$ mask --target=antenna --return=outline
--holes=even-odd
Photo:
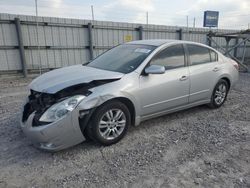
[[[148,10],[146,13],[146,20],[147,30],[146,34],[147,32],[147,40],[148,38]]]

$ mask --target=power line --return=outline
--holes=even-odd
[[[40,10],[42,8],[48,8],[59,9],[63,11],[71,11],[73,7],[75,10],[79,10],[79,12],[82,12],[81,6],[77,5],[71,5],[63,4],[65,5],[60,5],[60,8],[56,8],[52,6],[40,5],[39,6]],[[160,15],[161,17],[164,16],[166,18],[171,18],[173,20],[181,19],[185,16],[183,15],[174,15],[163,13],[155,13],[155,11],[153,15]],[[113,12],[111,13],[118,12],[114,15],[130,15],[139,14],[143,12],[131,12],[120,10],[118,11],[111,9],[109,9]],[[222,13],[222,15],[227,15],[227,17],[235,17],[246,16],[250,16],[250,14],[234,14]],[[46,0],[40,0],[40,2],[45,1],[50,2],[52,1]],[[106,8],[105,7],[104,12],[107,11],[108,8]],[[196,15],[196,18],[203,18],[202,16],[198,17]],[[82,16],[84,15],[81,13],[81,17]],[[85,16],[87,16],[86,13]],[[178,17],[180,18],[175,18]]]
[[[88,14],[85,12],[83,13],[81,5],[69,4],[60,5],[58,8],[44,4],[45,3],[41,4],[40,2],[52,2],[48,0],[39,0],[39,14],[41,16],[65,17],[66,14],[68,18],[86,19],[90,19],[94,20],[95,18],[93,5],[91,5],[91,11],[86,11],[90,13]],[[129,12],[125,10],[115,10],[108,8],[103,8],[99,7],[99,10],[103,10],[97,14],[97,17],[103,14],[102,19],[103,20],[119,21],[123,21],[135,23],[142,23],[145,18],[145,12],[139,11]],[[147,13],[147,14],[151,13],[150,22],[151,24],[172,25],[189,25],[184,23],[189,21],[185,19],[185,15],[175,15],[152,11]],[[236,12],[231,12],[221,13],[219,21],[221,23],[226,22],[228,17],[235,17],[250,16],[250,14],[240,14]],[[193,27],[197,26],[202,25],[203,16],[195,16],[193,23]],[[222,24],[220,27],[248,27],[248,22],[244,25],[236,25],[226,26]],[[35,12],[21,9],[19,14],[27,13],[35,15]],[[15,11],[6,11],[12,13]],[[32,5],[27,7],[32,8]],[[223,17],[227,14],[226,18]],[[187,16],[192,16],[191,14]],[[9,0],[12,1],[14,0]],[[57,11],[54,10],[59,10]]]

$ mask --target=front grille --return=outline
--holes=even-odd
[[[53,95],[53,94],[42,93],[33,90],[32,89],[28,98],[28,102],[25,104],[22,119],[22,121],[25,122],[32,113],[35,112],[35,114],[33,122],[33,126],[38,126],[44,124],[43,122],[39,122],[39,120],[41,116],[51,105],[55,104],[56,101]]]
[[[33,111],[34,111],[31,107],[29,103],[29,102],[25,104],[24,107],[22,118],[22,122],[25,122]]]

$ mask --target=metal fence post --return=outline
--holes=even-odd
[[[212,39],[211,41],[212,37],[212,31],[208,31],[210,32],[207,34],[207,45],[211,47],[212,45]]]
[[[141,26],[139,26],[138,30],[139,28],[139,40],[143,40],[143,27]]]
[[[243,64],[245,60],[246,46],[247,42],[246,44],[246,40],[244,43],[243,53],[241,61],[242,63]]]
[[[24,77],[27,77],[27,68],[25,55],[24,50],[23,40],[22,36],[22,32],[21,27],[20,20],[19,18],[15,18],[15,23],[17,34],[18,43],[19,47],[20,57],[21,59],[22,69]]]
[[[92,23],[88,23],[88,27],[89,39],[89,45],[90,55],[90,59],[91,61],[94,57],[93,48],[93,36]]]
[[[229,43],[231,39],[230,37],[225,37],[226,43],[226,47],[225,51],[226,50],[225,54],[226,56],[229,52],[228,51],[229,47]]]
[[[181,27],[178,31],[177,29],[178,37],[178,39],[181,40],[183,39],[183,31]]]
[[[238,58],[237,57],[237,53],[238,49],[237,46],[234,50],[234,57]],[[235,41],[235,46],[238,45],[239,39],[237,37]]]

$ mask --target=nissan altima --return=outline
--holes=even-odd
[[[86,64],[71,66],[50,71],[34,79],[29,86],[30,93],[25,102],[22,113],[21,128],[26,135],[38,148],[51,151],[56,151],[67,148],[80,143],[88,138],[102,145],[110,145],[118,142],[124,137],[130,125],[139,125],[142,121],[162,115],[200,105],[206,104],[212,108],[218,108],[222,106],[226,99],[229,91],[238,79],[238,63],[226,57],[211,47],[198,43],[174,40],[140,40],[119,45],[109,50]]]

